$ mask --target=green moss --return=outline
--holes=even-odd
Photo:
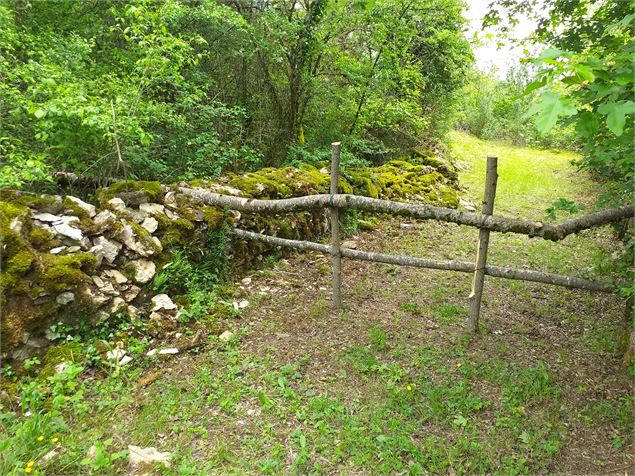
[[[136,269],[135,265],[131,262],[127,262],[120,270],[129,280],[134,281],[136,274]]]
[[[10,289],[15,287],[22,276],[31,270],[33,263],[35,259],[35,255],[26,249],[18,252],[13,256],[7,260],[6,265],[2,271],[1,276],[2,289]]]
[[[128,181],[117,182],[106,188],[99,189],[96,193],[99,202],[103,207],[109,199],[114,198],[117,194],[129,192],[143,192],[147,197],[149,201],[155,201],[160,200],[164,193],[164,190],[162,186],[159,182],[151,181],[137,181],[132,180]]]
[[[39,228],[34,228],[29,235],[29,241],[35,248],[42,249],[49,249],[54,246],[55,243],[60,241],[55,240],[55,236],[47,230]]]
[[[242,191],[246,197],[259,198],[284,198],[290,195],[290,190],[288,187],[284,187],[272,180],[262,175],[248,174],[247,175],[237,176],[230,179],[229,185]]]
[[[12,190],[2,189],[4,190],[0,190],[0,201],[5,202],[11,202],[16,205],[38,209],[47,209],[59,207],[59,198],[53,195],[36,194]],[[54,213],[55,211],[50,212]]]
[[[442,204],[447,207],[454,208],[458,207],[459,201],[459,195],[457,190],[453,188],[446,186],[441,186],[439,189],[439,197]]]
[[[75,202],[66,196],[63,200],[62,204],[65,209],[70,211],[72,215],[79,217],[80,219],[85,218],[90,218],[89,214]]]
[[[221,226],[225,219],[225,215],[223,211],[218,208],[209,206],[203,206],[202,210],[205,220],[208,225],[209,229],[215,229]]]
[[[287,222],[283,222],[278,226],[279,230],[277,235],[282,238],[289,239],[296,239],[300,238],[298,231],[293,228],[292,225]]]
[[[78,363],[82,362],[86,359],[86,355],[84,354],[82,345],[78,342],[70,342],[50,347],[42,360],[43,366],[39,373],[40,378],[45,379],[55,374],[56,372],[56,366],[62,363]]]
[[[171,220],[168,225],[163,237],[163,241],[166,246],[170,246],[183,245],[192,240],[195,228],[194,224],[186,219],[181,218],[179,219]]]
[[[42,254],[42,268],[38,275],[38,282],[40,282],[45,290],[52,292],[61,292],[79,285],[89,280],[87,274],[93,274],[98,264],[95,256],[89,253],[79,253],[72,255],[61,256],[46,254]]]
[[[19,252],[7,261],[6,272],[17,275],[23,275],[30,269],[33,262],[35,258],[33,254],[26,250],[24,250]]]
[[[419,182],[424,185],[431,185],[435,183],[439,182],[443,180],[443,175],[442,175],[438,172],[432,172],[427,174],[426,174],[418,178],[418,182]]]
[[[365,219],[359,219],[357,224],[359,229],[359,230],[366,231],[374,231],[377,227],[379,225],[379,221],[376,217],[370,216]]]
[[[19,406],[20,396],[17,385],[13,382],[7,379],[3,379],[3,381],[0,381],[0,403],[5,409],[14,410]]]

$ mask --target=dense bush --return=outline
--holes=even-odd
[[[257,1],[217,2],[209,0],[97,0],[78,2],[71,0],[18,0],[0,5],[0,92],[2,96],[0,145],[4,166],[0,172],[0,186],[16,187],[48,177],[51,171],[62,170],[90,176],[124,176],[165,181],[215,176],[227,169],[245,170],[322,153],[334,139],[351,145],[349,152],[378,162],[398,155],[416,144],[437,142],[448,127],[454,92],[461,86],[472,54],[462,32],[464,24],[460,0],[361,0],[353,2],[313,1]]]
[[[506,78],[502,80],[490,74],[474,69],[470,73],[468,81],[461,91],[460,100],[457,106],[456,126],[481,138],[507,141],[515,145],[564,149],[577,147],[574,127],[570,125],[558,125],[549,131],[543,132],[535,128],[533,121],[527,114],[536,99],[536,94],[524,94],[526,87],[531,81],[531,75],[524,67],[509,71]]]

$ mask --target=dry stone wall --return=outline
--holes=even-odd
[[[174,325],[178,309],[169,296],[153,294],[149,285],[177,248],[195,243],[204,248],[209,232],[232,226],[288,238],[315,239],[326,232],[327,222],[324,211],[306,212],[285,216],[244,215],[207,206],[190,196],[176,193],[177,186],[199,187],[219,193],[266,199],[281,198],[328,192],[330,178],[327,169],[304,165],[300,168],[265,169],[244,175],[232,174],[215,181],[199,180],[167,186],[154,182],[130,181],[120,182],[96,191],[93,204],[73,196],[37,195],[8,190],[0,190],[1,250],[0,272],[1,350],[3,359],[21,360],[44,353],[52,337],[50,326],[58,322],[73,323],[80,315],[96,327],[119,312],[164,325]],[[376,168],[345,170],[340,186],[343,192],[395,200],[415,200],[455,207],[458,203],[455,174],[449,165],[437,161],[432,164],[393,161]],[[226,252],[235,270],[255,265],[266,250],[261,243],[234,241]]]

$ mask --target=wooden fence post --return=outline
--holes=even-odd
[[[333,307],[336,309],[342,309],[341,286],[341,258],[340,243],[339,220],[339,209],[334,206],[330,206],[331,243],[332,265]],[[332,145],[332,158],[330,178],[331,178],[330,185],[331,203],[333,203],[333,195],[338,193],[341,142],[334,142]]]
[[[469,297],[470,301],[469,317],[467,329],[471,333],[475,333],[478,327],[482,295],[483,291],[490,232],[489,229],[479,228],[479,237],[475,267],[471,293]],[[495,156],[487,156],[486,179],[483,203],[483,215],[492,215],[494,207],[495,196],[498,176],[497,171],[497,164],[498,158]]]

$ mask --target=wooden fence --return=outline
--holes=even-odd
[[[498,175],[497,168],[498,159],[494,156],[487,157],[486,179],[482,214],[423,204],[396,202],[338,193],[340,152],[341,144],[337,142],[332,144],[332,155],[330,193],[277,200],[259,200],[223,195],[202,190],[179,187],[180,191],[198,198],[207,204],[245,212],[286,213],[329,207],[331,235],[330,245],[312,242],[286,239],[237,229],[232,230],[235,236],[242,239],[261,241],[267,244],[303,251],[312,250],[330,254],[332,258],[333,304],[335,308],[342,308],[341,289],[341,257],[395,265],[473,273],[473,278],[467,329],[473,333],[478,325],[485,276],[527,281],[604,292],[612,292],[610,284],[571,276],[566,276],[535,270],[506,268],[486,264],[490,232],[512,232],[553,241],[559,241],[572,234],[591,228],[630,218],[635,214],[635,205],[600,211],[579,218],[567,220],[559,224],[549,224],[494,216],[493,212]],[[434,219],[479,228],[479,235],[475,263],[456,261],[442,261],[415,257],[390,255],[340,247],[339,214],[340,209],[356,209],[369,212],[405,216],[421,219]]]

